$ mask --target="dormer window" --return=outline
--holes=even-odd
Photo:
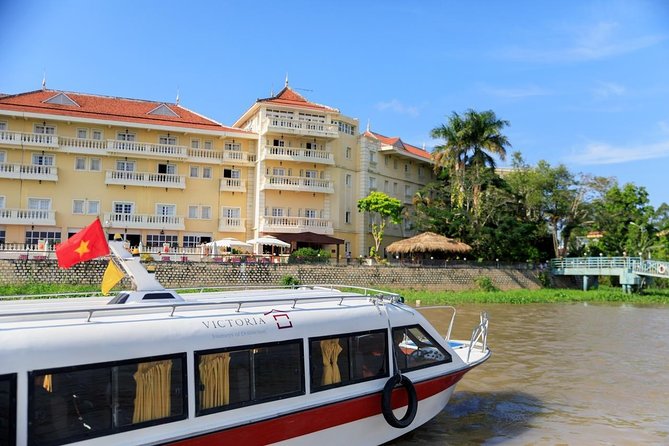
[[[64,93],[59,93],[54,96],[42,102],[46,103],[60,105],[70,106],[74,106],[79,107],[77,103]]]
[[[147,113],[147,114],[152,115],[157,115],[175,117],[179,117],[179,115],[171,109],[165,104],[162,104],[157,107]]]

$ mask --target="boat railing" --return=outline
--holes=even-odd
[[[424,310],[428,310],[441,309],[448,310],[452,311],[449,324],[446,336],[444,340],[449,341],[451,336],[452,330],[454,324],[456,313],[456,308],[452,306],[440,305],[435,306],[419,307],[415,308],[421,312]]]
[[[480,313],[480,323],[473,329],[469,344],[467,358],[467,362],[469,362],[471,353],[475,347],[480,346],[482,352],[485,352],[487,348],[487,344],[488,326],[489,324],[487,312],[484,311]]]
[[[330,300],[339,301],[338,305],[342,305],[345,299],[359,299],[367,296],[373,303],[386,302],[391,303],[398,302],[400,298],[398,294],[367,288],[343,285],[341,287],[358,291],[364,291],[365,294],[341,292],[334,294],[311,295],[307,296],[285,295],[266,298],[247,298],[237,299],[233,297],[223,297],[218,300],[206,301],[192,301],[168,303],[126,304],[51,310],[10,312],[0,313],[0,317],[23,318],[34,316],[46,317],[62,315],[83,314],[88,315],[86,322],[90,322],[95,313],[121,312],[138,313],[153,313],[161,309],[169,310],[169,316],[173,317],[179,309],[193,309],[205,307],[236,307],[236,312],[240,312],[245,303],[253,305],[284,302],[291,303],[293,310],[299,302],[313,301],[326,301]],[[307,288],[315,290],[336,290],[335,285],[317,286],[282,287],[286,289],[302,289]]]

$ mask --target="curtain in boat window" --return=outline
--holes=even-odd
[[[134,376],[136,383],[136,395],[134,405],[133,424],[156,419],[164,418],[170,416],[171,410],[171,378],[172,360],[165,360],[163,361],[157,361],[141,363],[138,365],[138,369]]]
[[[199,368],[199,377],[202,388],[200,391],[200,410],[223,406],[229,404],[230,396],[230,391],[229,387],[230,381],[229,376],[230,354],[226,352],[208,355],[200,357]]]
[[[321,353],[322,351],[323,368],[322,385],[327,385],[341,382],[341,377],[339,367],[337,361],[342,349],[339,343],[339,338],[333,338],[320,341]]]

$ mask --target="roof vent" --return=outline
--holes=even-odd
[[[46,103],[60,105],[72,106],[81,107],[77,103],[64,93],[59,93],[54,96],[42,102]]]
[[[165,104],[162,104],[157,107],[147,113],[147,114],[152,115],[158,115],[174,117],[178,117],[180,116],[176,113]]]

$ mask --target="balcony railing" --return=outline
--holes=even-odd
[[[220,191],[225,192],[246,192],[246,188],[245,183],[242,179],[238,178],[222,178],[220,181]]]
[[[54,181],[58,181],[58,172],[56,166],[34,165],[18,164],[2,163],[0,166],[0,178],[4,178],[26,180]]]
[[[185,177],[186,176],[157,173],[126,171],[121,171],[111,170],[106,172],[105,184],[109,185],[138,186],[185,189],[186,184]]]
[[[107,140],[107,150],[109,153],[120,154],[124,156],[133,155],[139,155],[151,157],[157,157],[163,159],[167,158],[184,159],[187,157],[187,147],[185,146],[128,141]]]
[[[81,138],[59,137],[58,140],[60,146],[68,152],[76,153],[93,154],[103,155],[107,153],[108,142],[105,140],[87,139]]]
[[[330,124],[298,119],[286,119],[269,117],[264,119],[261,134],[269,131],[310,136],[333,138],[339,138],[338,124]]]
[[[283,147],[275,146],[265,146],[264,157],[267,159],[292,161],[334,165],[334,157],[331,152],[322,150],[314,150],[302,148]]]
[[[185,230],[184,217],[179,216],[148,214],[109,213],[105,213],[104,218],[105,224],[114,229],[146,229],[169,230]]]
[[[187,152],[189,160],[195,162],[211,163],[216,164],[224,163],[236,165],[246,165],[255,162],[255,155],[252,155],[247,152],[240,151],[226,150],[221,151],[202,149],[193,149],[189,148]]]
[[[262,189],[285,190],[305,192],[309,192],[326,193],[330,194],[334,193],[334,188],[331,180],[314,178],[287,176],[277,176],[269,175],[264,178],[262,186]]]
[[[27,225],[47,225],[52,226],[56,224],[55,211],[47,210],[23,209],[0,209],[0,224]]]
[[[219,220],[219,225],[218,230],[221,232],[246,232],[245,224],[245,220],[241,218],[237,218],[227,217],[221,216]]]
[[[306,232],[312,232],[322,234],[333,234],[332,222],[326,219],[301,217],[280,217],[266,216],[261,218],[261,225],[260,232],[285,232],[289,233]]]
[[[58,147],[58,137],[52,134],[30,133],[7,131],[0,131],[0,143],[5,144],[31,146],[35,147],[57,149]]]

